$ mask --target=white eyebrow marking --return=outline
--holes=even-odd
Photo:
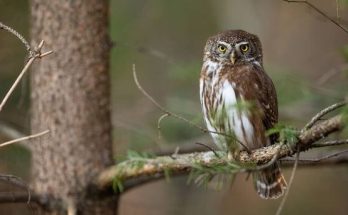
[[[221,44],[227,46],[225,47],[230,47],[230,44],[222,41],[219,41],[218,44]]]
[[[243,41],[242,42],[236,43],[235,47],[239,48],[241,45],[249,44],[249,42]]]

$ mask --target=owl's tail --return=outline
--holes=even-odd
[[[263,170],[258,172],[253,173],[255,187],[260,197],[264,199],[276,199],[283,195],[284,192],[287,186],[287,184],[283,176],[277,163],[275,163]]]

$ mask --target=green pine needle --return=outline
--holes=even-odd
[[[122,192],[124,191],[124,187],[122,181],[119,177],[115,177],[113,181],[112,187],[113,187],[114,192]]]
[[[266,135],[269,136],[276,134],[279,134],[279,140],[282,144],[283,143],[289,144],[296,143],[298,139],[299,131],[292,127],[281,124],[277,124],[277,125],[270,129],[266,131]]]

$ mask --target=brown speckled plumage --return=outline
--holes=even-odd
[[[261,43],[257,36],[241,30],[230,30],[218,34],[209,38],[205,46],[202,70],[200,81],[200,94],[202,107],[206,123],[209,130],[221,133],[225,133],[227,135],[219,135],[215,133],[211,133],[215,143],[221,148],[230,151],[232,155],[236,153],[245,146],[250,150],[259,148],[274,143],[277,139],[276,135],[269,137],[265,135],[266,131],[271,128],[277,123],[278,118],[277,95],[272,81],[266,73],[263,68]],[[254,174],[255,184],[257,190],[260,196],[267,199],[280,197],[286,187],[286,183],[279,169],[278,164],[274,165],[264,170]],[[247,106],[240,108],[239,106],[244,104]]]

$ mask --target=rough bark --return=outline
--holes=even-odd
[[[32,190],[39,195],[47,195],[61,201],[62,211],[55,210],[44,213],[53,214],[58,214],[66,210],[83,214],[114,214],[117,204],[116,199],[93,199],[86,196],[86,187],[90,182],[104,168],[112,163],[112,154],[109,87],[109,39],[107,30],[108,18],[108,1],[92,0],[63,0],[59,1],[31,0],[31,27],[32,45],[37,44],[42,38],[46,43],[46,48],[55,52],[43,61],[36,64],[31,74],[31,128],[33,133],[44,130],[49,129],[51,133],[31,144],[32,154]]]

